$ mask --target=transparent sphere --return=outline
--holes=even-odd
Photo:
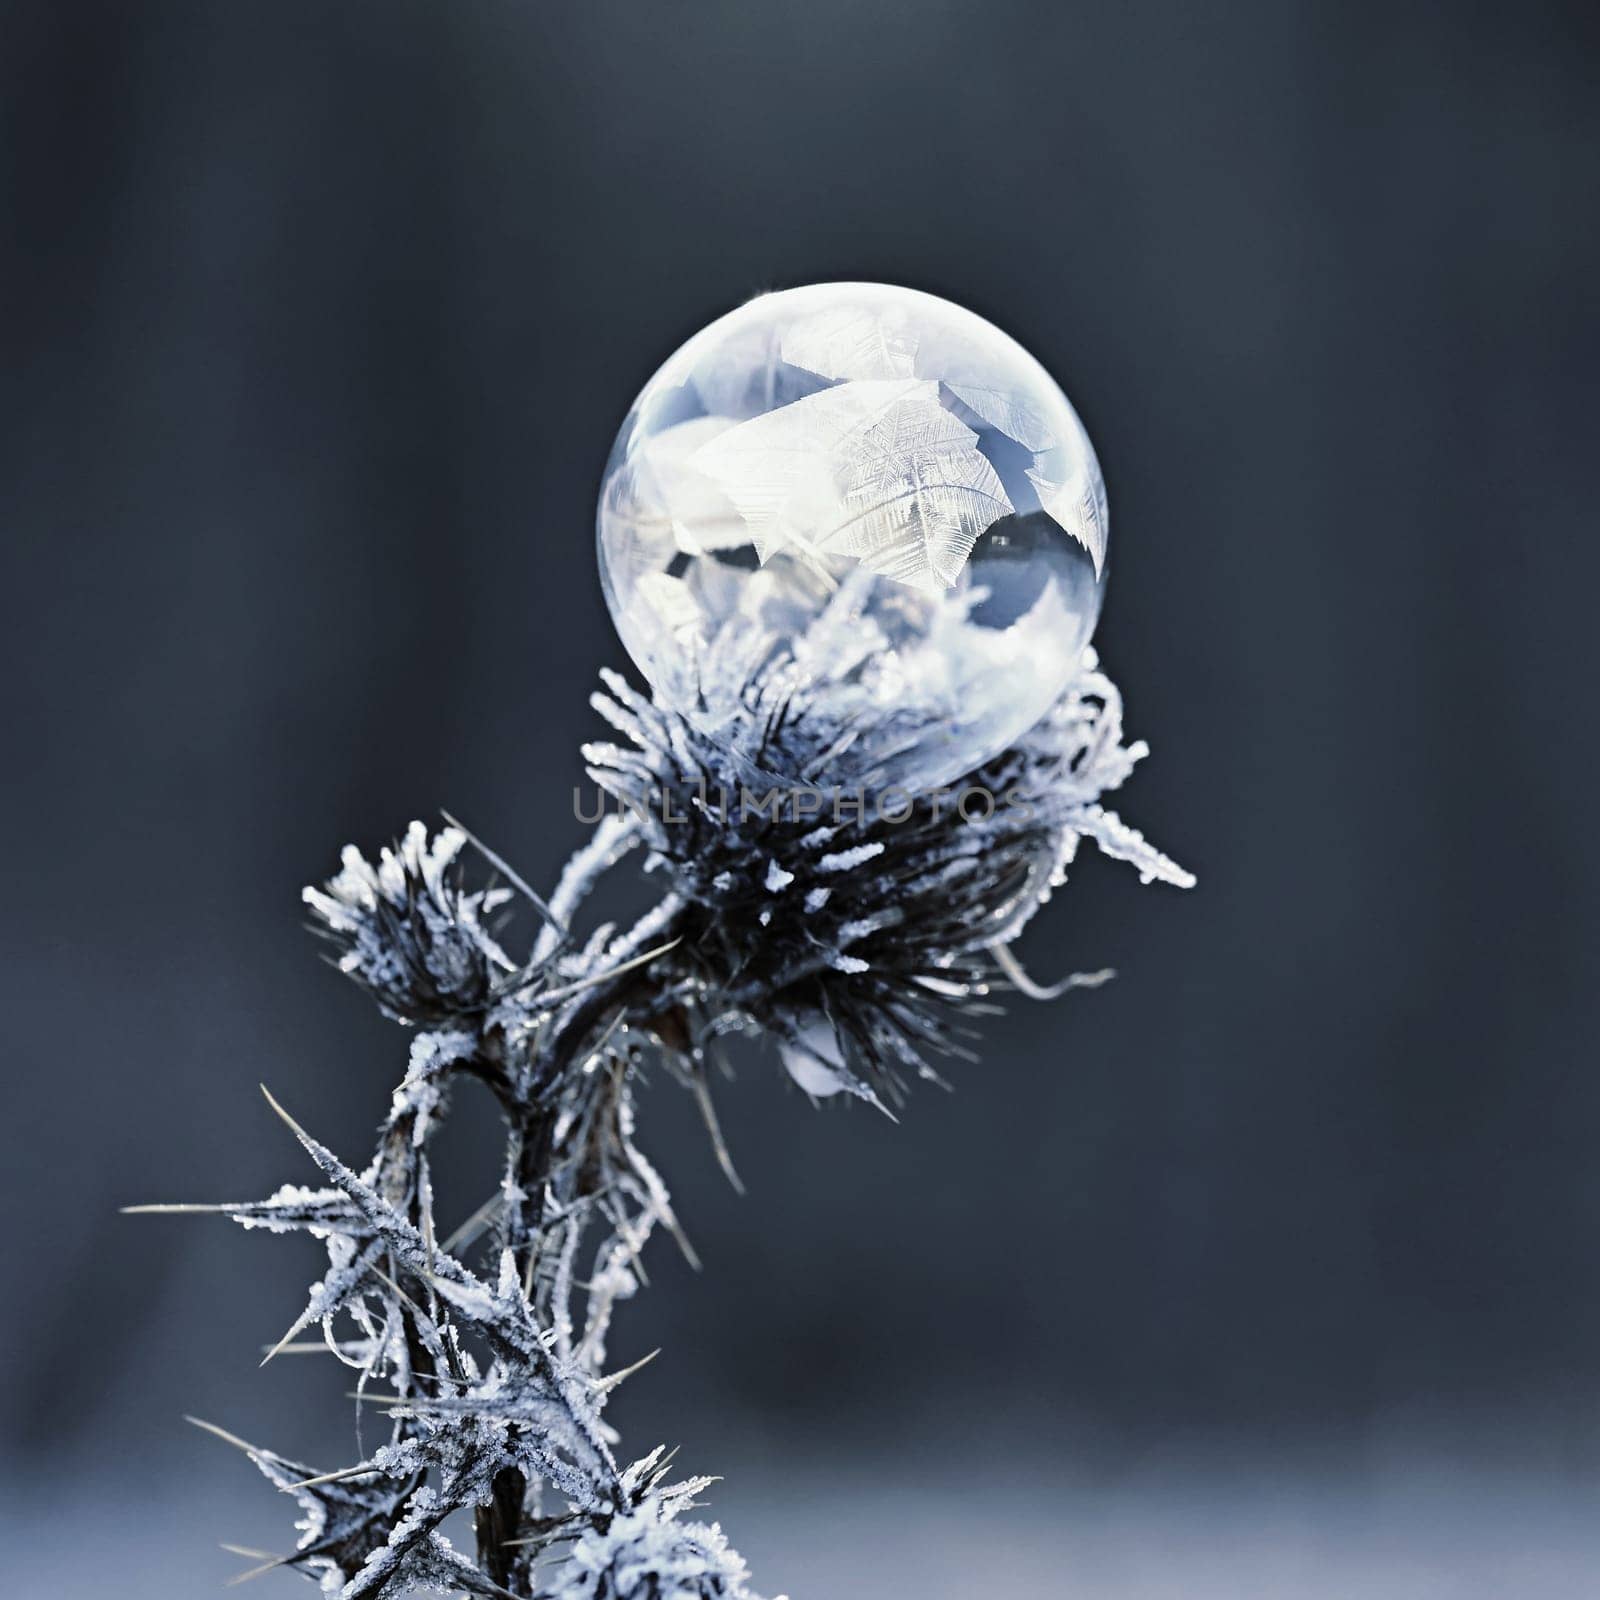
[[[800,687],[826,685],[825,703],[863,734],[829,766],[839,782],[869,768],[877,779],[933,785],[969,772],[1008,747],[1048,710],[1078,669],[1101,606],[1108,525],[1104,485],[1090,441],[1062,390],[1018,343],[975,314],[931,295],[885,285],[822,284],[761,296],[714,322],[683,345],[646,384],[623,423],[605,472],[598,508],[599,562],[608,604],[626,648],[657,692],[693,717],[707,718],[707,679],[777,665]]]

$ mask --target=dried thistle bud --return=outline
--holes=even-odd
[[[401,1022],[432,1028],[480,1016],[493,1001],[497,979],[515,969],[485,925],[485,918],[510,897],[509,889],[464,890],[455,863],[467,835],[450,826],[430,839],[422,822],[413,820],[397,847],[383,850],[375,865],[350,845],[341,854],[342,869],[321,889],[306,887],[302,896],[317,920],[316,930],[338,948],[337,966],[371,992],[384,1013]]]

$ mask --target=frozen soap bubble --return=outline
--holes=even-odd
[[[825,777],[931,787],[973,770],[1008,747],[1047,711],[1078,670],[1101,606],[1108,529],[1105,491],[1090,440],[1060,387],[1018,343],[972,312],[928,294],[878,284],[824,284],[763,295],[716,321],[685,343],[646,384],[623,423],[606,469],[598,507],[599,558],[605,596],[625,646],[658,694],[715,736],[746,685],[760,677],[835,723]]]

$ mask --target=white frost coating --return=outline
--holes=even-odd
[[[604,1531],[592,1530],[579,1539],[549,1594],[549,1600],[757,1600],[748,1587],[748,1568],[742,1558],[730,1547],[719,1525],[677,1521],[653,1498],[628,1515],[614,1519]]]
[[[824,873],[837,873],[850,871],[884,852],[885,846],[881,841],[872,841],[845,851],[823,855],[817,863],[817,871]]]
[[[768,861],[763,884],[769,893],[778,893],[788,884],[794,880],[794,874],[785,870],[774,860]]]
[[[569,859],[549,900],[551,920],[541,926],[535,942],[532,959],[534,963],[542,962],[554,953],[560,941],[559,927],[569,923],[577,907],[597,879],[638,843],[634,819],[624,814],[608,813],[599,823],[589,841]]]
[[[412,1041],[407,1074],[393,1094],[390,1117],[391,1125],[397,1124],[404,1118],[412,1118],[412,1141],[421,1147],[431,1130],[431,1125],[442,1104],[445,1076],[451,1067],[471,1057],[477,1045],[476,1036],[459,1031],[419,1033]]]

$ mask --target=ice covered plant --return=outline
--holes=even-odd
[[[610,673],[594,703],[620,737],[584,749],[590,780],[610,802],[546,899],[462,828],[412,826],[374,862],[347,848],[339,873],[304,897],[340,968],[411,1034],[408,1062],[366,1165],[348,1167],[273,1101],[315,1172],[263,1200],[207,1206],[249,1228],[308,1233],[327,1249],[328,1269],[272,1353],[320,1348],[355,1371],[357,1395],[388,1417],[386,1437],[351,1465],[329,1473],[234,1439],[301,1512],[296,1547],[265,1562],[294,1569],[347,1600],[436,1592],[546,1600],[731,1600],[751,1596],[744,1561],[693,1510],[709,1479],[679,1475],[661,1450],[630,1459],[603,1417],[607,1396],[626,1375],[606,1362],[612,1312],[641,1284],[640,1257],[657,1228],[683,1239],[662,1181],[635,1138],[635,1087],[649,1064],[696,1095],[723,1159],[709,1072],[729,1034],[765,1036],[801,1090],[890,1105],[954,1051],[995,992],[1054,993],[1030,982],[1009,949],[1087,839],[1150,879],[1191,880],[1102,804],[1145,751],[1123,740],[1120,698],[1087,649],[1105,557],[1105,509],[1092,454],[1060,391],[989,325],[927,297],[849,286],[770,297],[710,328],[653,379],[625,427],[601,497],[602,571],[624,638],[655,689],[646,697]],[[490,1094],[504,1120],[504,1150],[494,1199],[444,1234],[436,1217],[429,1149],[457,1094]],[[660,886],[654,906],[627,929],[588,926],[587,902],[603,874],[636,863]],[[521,907],[534,921],[515,947],[502,916]],[[471,1552],[451,1541],[450,1520],[471,1524]]]

